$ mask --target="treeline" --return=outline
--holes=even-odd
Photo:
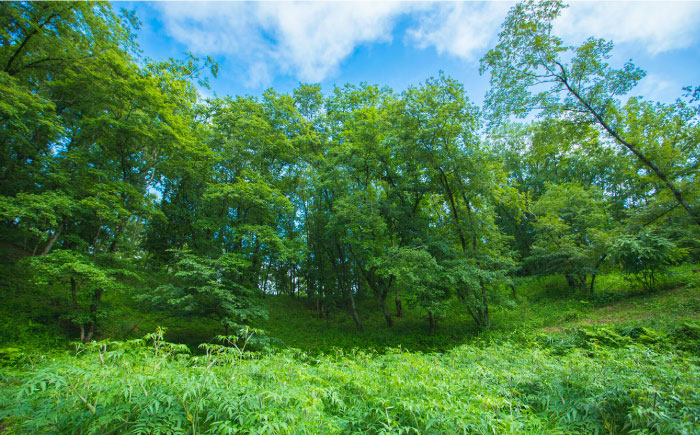
[[[94,337],[98,320],[110,314],[100,307],[104,294],[120,292],[136,299],[143,309],[217,318],[227,331],[264,314],[257,299],[264,294],[286,294],[310,299],[321,318],[340,308],[362,329],[357,300],[374,297],[389,326],[407,303],[422,308],[432,330],[450,300],[458,299],[480,328],[490,328],[489,307],[509,301],[514,293],[514,276],[563,274],[573,291],[595,292],[595,275],[610,269],[621,270],[650,290],[667,265],[698,258],[698,158],[700,135],[700,88],[688,88],[685,97],[670,105],[625,96],[645,73],[629,63],[616,70],[606,63],[613,44],[592,38],[572,48],[551,34],[551,23],[563,6],[557,2],[525,2],[514,7],[504,23],[499,43],[482,60],[482,72],[491,74],[492,88],[482,109],[469,100],[461,83],[442,74],[401,92],[368,84],[346,85],[324,95],[318,85],[302,84],[289,95],[269,90],[259,97],[198,98],[195,85],[205,86],[218,67],[211,59],[155,60],[141,57],[135,42],[138,20],[130,13],[115,14],[108,3],[0,3],[0,237],[8,275],[2,280],[56,310],[86,342]],[[513,122],[534,112],[541,117],[525,122]]]

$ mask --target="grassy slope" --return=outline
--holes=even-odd
[[[664,290],[649,294],[631,288],[629,283],[616,274],[602,275],[597,282],[596,296],[592,299],[585,294],[570,292],[561,276],[523,280],[517,287],[517,301],[500,307],[493,305],[491,312],[495,334],[517,331],[557,331],[578,326],[607,324],[613,327],[647,326],[664,331],[687,320],[699,319],[700,301],[698,294],[700,275],[691,271],[698,266],[689,265],[674,269],[661,285]],[[473,340],[481,334],[462,306],[455,300],[449,305],[446,315],[438,320],[436,333],[429,334],[427,318],[423,313],[404,302],[405,317],[394,319],[395,327],[387,328],[379,307],[372,298],[359,301],[359,311],[365,330],[359,333],[347,311],[339,308],[331,312],[330,320],[317,318],[309,300],[280,296],[269,296],[262,300],[269,313],[268,319],[259,320],[253,326],[264,330],[278,347],[291,347],[313,352],[356,348],[382,351],[386,348],[400,348],[411,351],[444,351]],[[162,325],[168,328],[166,339],[171,342],[186,343],[194,350],[199,343],[211,341],[214,336],[224,333],[221,327],[214,319],[169,316],[165,313],[146,312],[127,295],[105,295],[103,308],[110,313],[102,322],[98,337],[120,340],[140,337]],[[38,304],[18,286],[9,286],[16,294],[6,296],[7,304],[0,309],[0,347],[36,347],[48,349],[67,345],[65,336],[71,333],[66,322],[58,323],[50,305]]]
[[[626,328],[646,326],[661,331],[670,330],[686,321],[700,320],[700,275],[693,274],[691,265],[673,269],[668,279],[660,284],[665,290],[649,293],[631,288],[630,283],[615,274],[600,276],[595,298],[591,299],[585,294],[571,292],[560,277],[549,277],[524,281],[518,288],[517,302],[513,305],[491,309],[495,334],[508,333],[516,330],[552,332],[594,325],[604,325],[614,328]],[[380,310],[373,300],[364,300],[359,309],[365,331],[357,331],[349,313],[342,311],[335,311],[329,320],[317,318],[311,304],[307,300],[280,296],[271,296],[264,300],[270,317],[255,324],[277,340],[277,345],[312,351],[330,351],[335,347],[343,349],[361,348],[377,350],[400,347],[410,351],[444,351],[473,340],[481,335],[463,308],[456,300],[449,306],[447,315],[438,321],[437,332],[428,334],[428,324],[424,314],[405,306],[405,318],[395,318],[395,327],[387,328]]]
[[[21,359],[0,370],[0,422],[9,432],[152,433],[492,433],[700,433],[700,323],[685,325],[700,320],[700,292],[694,275],[686,269],[663,285],[671,289],[650,294],[634,292],[614,274],[601,279],[600,293],[592,300],[569,294],[556,277],[521,283],[516,307],[494,311],[495,331],[477,336],[456,304],[433,336],[427,335],[427,323],[415,310],[390,330],[383,327],[380,312],[368,301],[362,312],[367,331],[358,333],[346,312],[336,312],[328,323],[315,317],[303,300],[267,297],[270,318],[259,325],[291,347],[330,351],[324,355],[299,351],[283,351],[247,359],[225,355],[174,358],[139,344],[121,345],[112,342],[102,358],[94,346],[79,352],[58,352]],[[446,352],[428,353],[391,350],[384,354],[335,348],[398,346]],[[213,325],[179,319],[174,324],[192,323],[204,336]],[[160,319],[139,318],[142,326]]]

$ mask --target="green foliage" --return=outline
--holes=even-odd
[[[423,249],[396,248],[389,251],[379,267],[378,273],[388,278],[392,277],[396,279],[396,285],[404,289],[402,293],[410,303],[421,308],[432,315],[443,316],[446,308],[446,301],[450,294],[450,289],[443,284],[445,279],[443,268],[439,266],[436,260],[430,253]]]
[[[566,276],[571,286],[575,288],[582,288],[585,284],[587,274],[597,274],[599,265],[605,257],[611,236],[608,228],[609,222],[606,216],[601,193],[594,190],[588,190],[576,184],[563,184],[561,185],[550,185],[547,190],[533,206],[533,211],[537,219],[534,224],[535,238],[530,256],[526,261],[537,264],[539,271],[545,274],[560,273]]]
[[[175,252],[175,261],[173,273],[169,283],[157,287],[152,293],[140,295],[138,299],[151,303],[154,309],[168,309],[182,315],[204,317],[214,315],[227,329],[232,325],[247,321],[251,318],[264,316],[265,312],[256,303],[253,291],[242,286],[230,277],[239,269],[247,266],[247,262],[235,254],[226,254],[214,260],[203,258],[186,251]]]
[[[551,30],[564,5],[558,1],[525,1],[511,8],[496,45],[481,61],[492,80],[485,107],[490,128],[459,82],[443,74],[400,92],[370,84],[346,85],[324,95],[319,85],[301,85],[288,95],[269,90],[259,97],[199,98],[197,89],[219,72],[212,58],[142,59],[134,39],[139,20],[131,13],[114,14],[109,3],[0,2],[0,269],[0,432],[64,433],[700,433],[698,276],[690,263],[700,257],[698,201],[700,87],[670,105],[624,97],[645,74],[629,61],[617,70],[609,64],[613,43],[594,38],[569,48]],[[601,290],[586,299],[569,289],[585,287],[589,275]],[[510,115],[523,118],[536,109],[544,118],[524,125],[505,122]],[[643,293],[623,279],[631,276],[645,287],[670,290]],[[66,337],[79,337],[79,341],[66,352]]]
[[[631,276],[647,290],[651,291],[655,289],[657,284],[657,277],[661,274],[672,264],[684,256],[684,250],[676,247],[674,243],[658,232],[644,230],[637,234],[623,236],[616,239],[612,245],[611,249],[613,261],[617,262],[623,271]]]
[[[697,173],[697,164],[692,147],[687,146],[686,138],[697,137],[698,110],[691,104],[681,101],[669,106],[639,102],[633,98],[624,108],[621,100],[646,74],[629,60],[618,70],[609,64],[613,47],[612,41],[591,37],[578,46],[567,46],[560,37],[553,34],[553,23],[566,6],[559,0],[542,1],[522,1],[511,9],[502,26],[498,44],[485,55],[481,62],[481,72],[490,72],[492,85],[487,95],[485,104],[492,120],[497,124],[512,115],[522,118],[536,110],[540,116],[558,118],[598,126],[610,140],[618,145],[638,169],[636,173],[628,172],[628,178],[636,181],[651,177],[654,184],[667,188],[665,194],[672,194],[674,202],[682,207],[693,223],[700,224],[700,215],[697,210],[694,188],[683,189],[693,177],[688,177],[688,173]]]
[[[300,351],[289,351],[251,359],[242,359],[209,344],[206,355],[190,357],[158,339],[125,343],[105,343],[79,348],[76,356],[57,356],[13,376],[3,387],[0,415],[12,430],[104,432],[115,430],[124,433],[203,433],[229,431],[249,433],[343,433],[361,431],[392,433],[459,432],[492,433],[597,432],[642,431],[666,433],[693,433],[700,424],[700,397],[695,385],[698,374],[698,358],[681,353],[664,353],[656,345],[632,344],[632,339],[605,330],[588,339],[589,349],[572,348],[564,353],[552,353],[552,344],[504,340],[459,348],[443,354],[415,354],[396,351],[383,355],[354,352],[312,357]]]

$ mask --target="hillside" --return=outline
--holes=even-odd
[[[616,302],[595,304],[583,301],[540,300],[534,303],[524,302],[501,319],[541,313],[530,321],[531,328],[502,327],[487,334],[476,335],[457,323],[443,323],[434,335],[425,335],[426,324],[410,312],[385,334],[355,332],[340,312],[327,323],[313,318],[313,311],[302,302],[268,297],[267,335],[290,348],[243,354],[235,347],[201,346],[198,356],[189,356],[185,347],[169,344],[153,333],[143,341],[119,342],[105,341],[42,354],[5,350],[0,399],[0,417],[7,433],[77,430],[81,432],[270,433],[579,433],[584,432],[627,433],[637,431],[657,433],[696,433],[700,428],[700,291],[695,284],[661,292],[620,296]],[[435,347],[436,352],[408,351],[409,347]],[[392,346],[377,353],[371,349]]]

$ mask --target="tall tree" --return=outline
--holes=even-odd
[[[559,0],[534,1],[530,0],[514,5],[503,24],[497,46],[489,51],[482,60],[481,72],[491,72],[491,89],[486,96],[486,105],[495,120],[511,114],[521,117],[526,116],[534,110],[540,110],[544,116],[565,116],[594,123],[609,135],[611,139],[631,153],[668,188],[676,200],[692,218],[700,226],[700,215],[695,204],[688,200],[688,194],[679,187],[679,179],[667,170],[660,161],[652,156],[647,148],[628,132],[621,113],[620,97],[628,93],[646,73],[629,61],[620,69],[615,69],[608,64],[613,46],[612,42],[591,37],[578,47],[565,45],[562,39],[553,34],[553,22],[560,14],[565,5]]]

